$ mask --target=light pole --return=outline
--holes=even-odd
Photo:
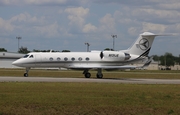
[[[89,52],[89,48],[90,44],[86,42],[85,45],[87,45],[87,52]]]
[[[19,40],[23,38],[19,36],[20,37],[16,37],[17,40],[18,38],[18,52],[19,50]]]
[[[111,35],[113,39],[113,51],[115,50],[114,46],[115,48],[115,38],[117,38],[117,35]]]

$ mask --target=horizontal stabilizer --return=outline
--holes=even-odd
[[[148,58],[148,59],[144,65],[138,68],[141,68],[148,67],[152,61],[153,60],[153,56],[149,57]]]

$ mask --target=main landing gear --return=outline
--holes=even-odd
[[[97,69],[98,71],[96,75],[97,78],[103,78],[102,69]],[[90,78],[91,76],[92,75],[88,72],[89,70],[87,68],[86,71],[85,69],[83,73],[85,77],[86,78]]]
[[[97,78],[103,78],[102,69],[98,69],[97,75],[96,73]]]
[[[91,75],[88,71],[88,69],[86,69],[86,71],[85,69],[83,73],[85,77],[86,78],[90,78],[91,76]]]
[[[28,73],[30,69],[31,68],[26,68],[26,70],[24,74],[24,77],[28,77]]]

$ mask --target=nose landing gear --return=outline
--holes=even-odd
[[[31,68],[27,67],[25,73],[24,72],[24,77],[28,77],[28,73],[30,69]]]

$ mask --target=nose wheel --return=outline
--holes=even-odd
[[[30,69],[31,68],[26,68],[26,70],[24,74],[24,77],[28,77],[28,73]]]
[[[28,73],[24,73],[24,77],[28,77]]]

